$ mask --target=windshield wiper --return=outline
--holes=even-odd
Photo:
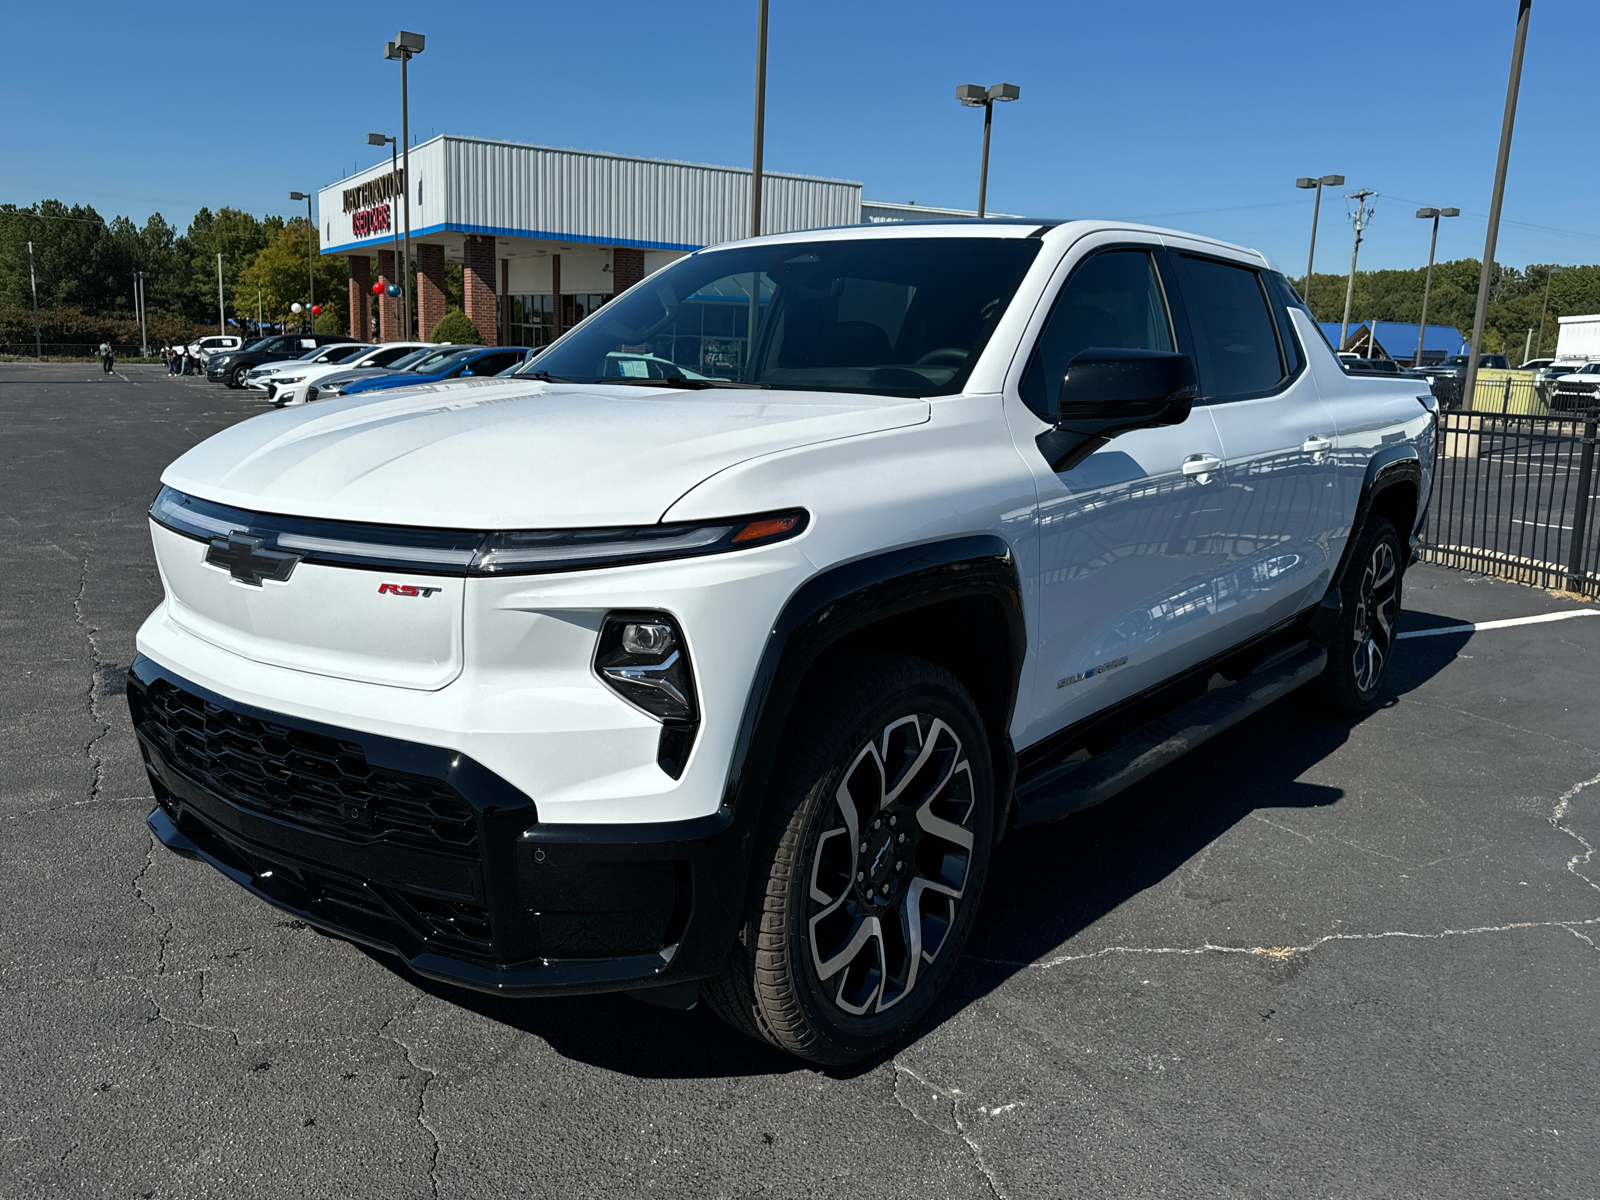
[[[628,377],[607,378],[597,381],[608,384],[621,384],[635,386],[647,386],[694,390],[717,388],[744,389],[768,389],[770,385],[758,383],[713,379],[691,379],[681,376],[669,376],[661,378]]]
[[[540,371],[524,372],[519,373],[522,378],[532,378],[547,382],[576,383],[577,381],[564,377],[553,375],[547,371],[541,370]]]

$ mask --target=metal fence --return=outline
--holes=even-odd
[[[1441,410],[1430,515],[1423,537],[1422,554],[1425,561],[1496,575],[1532,585],[1600,596],[1600,515],[1597,511],[1596,437],[1600,410],[1591,405],[1585,413],[1546,415]]]
[[[37,350],[45,357],[58,357],[99,359],[99,343],[43,343]],[[0,355],[31,358],[36,356],[35,342],[30,341],[18,343],[0,343]],[[140,348],[137,344],[115,343],[111,345],[116,358],[138,357]],[[159,345],[153,342],[150,347],[151,354],[159,354]]]

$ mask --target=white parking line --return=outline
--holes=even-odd
[[[1402,639],[1475,632],[1517,626],[1557,621],[1586,616],[1600,616],[1600,609],[1584,608],[1525,617],[1456,625],[1403,632],[1397,635],[1397,640]]]

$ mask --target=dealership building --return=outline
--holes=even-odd
[[[322,253],[348,256],[350,333],[369,337],[376,303],[379,339],[396,340],[401,335],[398,301],[372,294],[372,283],[396,281],[395,233],[402,223],[401,191],[409,191],[412,258],[416,269],[417,332],[424,337],[445,314],[446,263],[462,265],[464,309],[488,343],[543,346],[601,304],[667,263],[697,249],[747,236],[751,170],[674,162],[441,135],[410,149],[410,181],[385,162],[322,189],[318,198]],[[763,172],[763,233],[773,233],[920,217],[976,215],[918,205],[863,202],[861,183]]]

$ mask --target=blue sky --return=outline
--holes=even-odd
[[[1397,0],[1354,8],[1296,0],[926,1],[914,3],[772,0],[766,161],[768,168],[861,181],[867,198],[973,207],[982,116],[953,100],[957,83],[1017,82],[1022,99],[997,108],[989,194],[991,210],[1039,215],[1142,218],[1259,247],[1293,276],[1304,272],[1311,194],[1292,188],[1297,175],[1339,173],[1380,193],[1361,266],[1406,268],[1426,261],[1426,223],[1411,216],[1418,204],[1457,205],[1465,214],[1441,228],[1441,259],[1481,254],[1517,0]],[[201,204],[292,215],[289,189],[315,190],[374,160],[365,132],[399,125],[398,65],[382,60],[380,44],[402,26],[426,33],[429,49],[412,64],[412,140],[442,132],[722,164],[749,164],[755,0],[551,5],[481,3],[248,7],[151,1],[138,6],[83,0],[70,6],[18,5],[7,11],[8,60],[0,91],[15,119],[0,128],[0,202],[52,197],[142,219],[155,209],[182,227]],[[1498,257],[1505,263],[1600,261],[1594,99],[1574,72],[1600,37],[1600,5],[1590,0],[1536,0],[1532,21]],[[1324,202],[1318,269],[1344,271],[1351,242],[1344,200],[1335,193]]]

